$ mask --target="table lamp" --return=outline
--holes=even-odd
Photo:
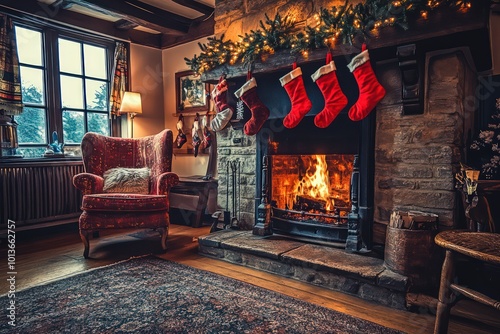
[[[133,122],[134,118],[137,114],[141,114],[142,112],[141,94],[137,92],[125,91],[123,99],[120,108],[120,113],[129,113],[131,121],[131,138],[133,138]]]

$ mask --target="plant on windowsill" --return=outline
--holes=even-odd
[[[481,170],[481,179],[492,180],[500,180],[500,98],[496,98],[496,111],[491,115],[491,119],[486,128],[487,129],[481,130],[470,146],[471,160],[470,164],[476,168]]]

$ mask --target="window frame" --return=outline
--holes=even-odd
[[[116,40],[74,29],[47,22],[43,24],[22,18],[12,17],[13,24],[20,27],[38,31],[42,33],[42,63],[45,70],[44,76],[46,121],[45,127],[46,131],[45,146],[52,142],[52,132],[56,130],[59,137],[59,142],[64,143],[63,122],[63,114],[62,99],[60,80],[59,57],[58,46],[59,38],[99,47],[106,48],[106,80],[108,87],[107,95],[108,99],[107,103],[108,107],[106,112],[109,116],[109,97],[113,82],[113,74],[112,68],[114,64],[114,53],[116,46]],[[120,120],[113,117],[109,123],[110,136],[121,136]],[[85,131],[87,131],[88,124],[87,115],[90,112],[100,112],[95,110],[86,109],[86,103],[84,102]],[[41,144],[23,144],[19,143],[19,149],[41,147]],[[74,147],[78,147],[80,143],[69,143],[65,146]],[[94,78],[86,76],[82,73],[83,84],[85,85],[85,79]],[[129,53],[129,44],[126,43],[127,52]],[[20,64],[20,65],[29,67],[33,65]],[[73,108],[68,108],[68,110],[73,110]],[[86,98],[86,92],[83,97]]]

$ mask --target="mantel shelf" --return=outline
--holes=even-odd
[[[386,27],[378,34],[369,36],[366,43],[370,50],[374,50],[414,43],[423,42],[432,38],[437,38],[454,34],[483,29],[487,29],[488,13],[488,8],[475,8],[466,13],[460,13],[454,10],[443,10],[431,14],[427,20],[421,19],[411,22],[409,29],[405,31],[399,27]],[[317,62],[325,59],[327,48],[309,52],[307,59],[300,55],[292,55],[289,50],[282,50],[268,56],[265,62],[257,61],[252,65],[252,74],[265,74],[290,69],[295,60],[298,64],[312,62]],[[228,79],[245,77],[249,69],[247,65],[241,64],[233,65],[225,64],[202,74],[202,81],[209,83],[217,83],[221,75],[225,74]],[[331,50],[333,57],[340,56],[352,56],[360,52],[362,45],[352,45],[345,44],[337,46]],[[393,59],[397,54],[393,53]]]

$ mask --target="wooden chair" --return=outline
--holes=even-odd
[[[457,253],[473,259],[496,265],[500,265],[500,234],[452,230],[440,232],[435,239],[436,244],[444,248],[446,251],[445,259],[442,268],[435,326],[434,333],[447,333],[450,310],[452,302],[452,293],[457,293],[481,303],[488,305],[500,310],[500,302],[491,298],[468,287],[453,283],[454,277],[455,258]]]

